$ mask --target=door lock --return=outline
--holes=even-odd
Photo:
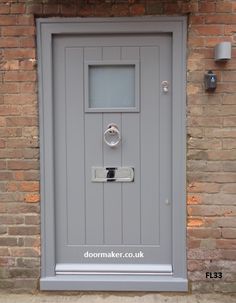
[[[165,80],[166,81],[162,81],[161,84],[161,86],[163,93],[168,93],[169,89],[169,82]]]

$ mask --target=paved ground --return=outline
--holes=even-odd
[[[79,295],[66,295],[44,294],[29,295],[27,294],[0,294],[0,303],[60,303],[58,302],[67,303],[102,303],[138,303],[236,303],[236,296],[211,294],[198,295],[178,295],[142,294],[138,295],[124,294],[120,295],[98,294],[88,294],[82,293]]]

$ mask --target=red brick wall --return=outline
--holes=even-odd
[[[60,16],[102,16],[167,15],[180,15],[187,14],[189,23],[188,30],[187,90],[188,150],[187,174],[188,184],[188,262],[189,279],[192,291],[206,291],[229,292],[236,291],[236,49],[233,48],[233,59],[229,62],[216,64],[213,59],[213,48],[219,41],[228,41],[235,42],[236,32],[236,1],[187,0],[183,1],[147,0],[82,0],[63,0],[0,0],[0,164],[0,289],[10,291],[34,291],[38,286],[40,259],[40,238],[39,223],[40,219],[38,121],[37,76],[37,67],[35,43],[35,17]],[[217,73],[219,83],[215,93],[205,93],[203,85],[203,74],[211,68]],[[224,278],[212,280],[205,277],[206,271],[222,272]]]

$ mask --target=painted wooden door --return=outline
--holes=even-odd
[[[141,18],[85,18],[67,19],[56,18],[38,19],[37,24],[37,33],[39,68],[41,190],[42,269],[39,287],[43,290],[106,290],[183,291],[188,289],[186,274],[185,179],[185,49],[186,18],[182,17],[145,17]]]
[[[113,272],[172,272],[171,237],[172,222],[171,215],[171,143],[172,139],[171,84],[171,39],[170,35],[150,36],[126,36],[115,37],[109,36],[90,37],[62,36],[54,39],[53,60],[55,78],[54,82],[55,114],[54,128],[55,132],[55,151],[56,255],[56,270],[58,274],[71,272],[76,273],[90,271]],[[95,167],[132,168],[134,173],[134,182],[93,182],[92,171]],[[117,146],[111,147],[104,142],[104,133],[110,124],[115,124],[120,131],[121,141]],[[167,89],[162,85],[163,81],[167,81]],[[129,101],[124,100],[128,93]]]

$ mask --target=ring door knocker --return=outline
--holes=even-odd
[[[107,126],[107,128],[104,133],[104,142],[110,147],[114,147],[118,145],[121,140],[121,135],[117,125],[112,123]]]

